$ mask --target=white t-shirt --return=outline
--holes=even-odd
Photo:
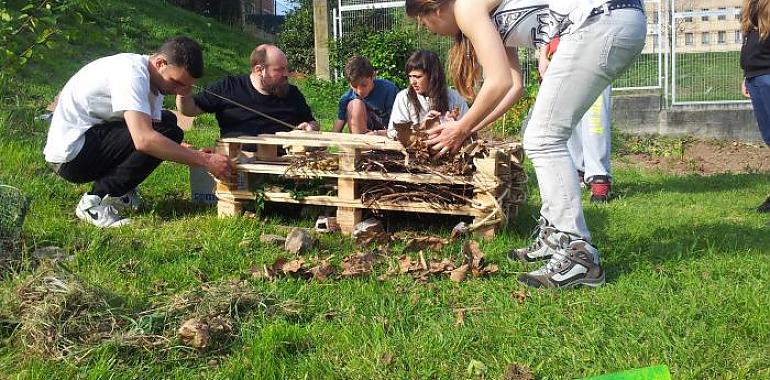
[[[404,89],[397,94],[394,103],[388,127],[388,134],[391,138],[395,137],[395,129],[394,124],[411,122],[413,124],[420,124],[426,117],[430,109],[430,98],[417,93],[417,98],[422,108],[419,114],[410,101],[409,102],[408,93],[409,89]],[[456,90],[449,88],[447,90],[449,111],[459,108],[459,116],[460,118],[468,111],[468,106],[466,102]]]
[[[54,112],[44,151],[46,162],[63,163],[73,160],[83,147],[86,131],[93,126],[105,122],[123,119],[123,111],[137,111],[147,114],[154,120],[160,120],[163,103],[163,96],[150,90],[149,57],[143,55],[124,53],[98,59],[81,68],[66,84],[59,95],[58,103]]]
[[[505,45],[511,47],[534,48],[546,44],[557,34],[568,34],[580,28],[585,22],[594,8],[603,5],[608,0],[502,0],[500,4],[492,14],[492,18]]]

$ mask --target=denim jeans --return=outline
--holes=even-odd
[[[759,127],[760,132],[765,143],[770,146],[770,74],[758,76],[746,79],[746,87],[750,94],[755,116]]]
[[[540,87],[523,140],[524,147],[534,166],[542,200],[541,213],[555,228],[572,236],[590,241],[590,235],[584,218],[576,169],[567,147],[567,142],[575,126],[604,89],[633,62],[643,48],[646,34],[646,20],[642,11],[631,9],[620,9],[591,18],[579,29],[567,35],[562,36],[559,47],[552,59]]]
[[[584,172],[584,178],[588,183],[592,177],[599,176],[611,177],[611,166],[610,162],[611,146],[611,114],[612,110],[611,93],[611,86],[608,86],[600,95],[584,115],[574,130],[567,144],[577,170]]]

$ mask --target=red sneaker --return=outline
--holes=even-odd
[[[611,179],[607,176],[602,175],[598,175],[590,178],[588,182],[591,192],[591,196],[590,201],[593,203],[604,203],[609,202],[611,194]]]

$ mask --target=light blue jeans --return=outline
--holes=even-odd
[[[591,178],[597,176],[604,176],[611,177],[611,166],[610,162],[611,146],[611,116],[612,110],[611,87],[609,85],[589,108],[573,131],[567,145],[577,170],[583,172],[586,182],[590,182]]]
[[[584,218],[576,169],[567,147],[567,142],[575,126],[604,89],[633,62],[643,49],[646,33],[646,19],[641,11],[633,9],[620,9],[591,18],[579,29],[567,35],[562,36],[559,47],[552,59],[540,87],[523,140],[524,147],[535,168],[542,201],[541,214],[558,230],[590,242],[590,235]]]

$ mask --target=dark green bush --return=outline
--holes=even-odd
[[[286,14],[285,20],[277,36],[277,44],[284,51],[288,58],[290,70],[307,74],[311,74],[315,72],[314,38],[313,11],[312,0],[299,0],[297,7]]]

